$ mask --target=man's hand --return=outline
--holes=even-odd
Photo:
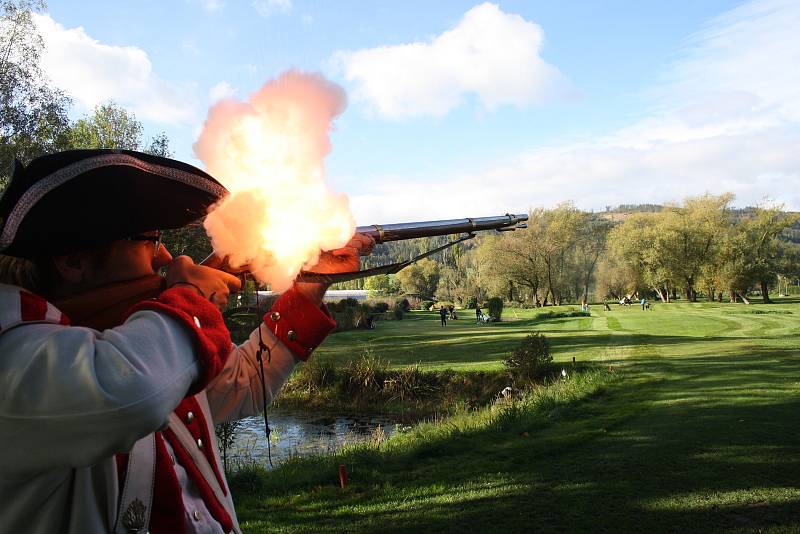
[[[222,271],[209,267],[194,264],[193,260],[187,256],[179,256],[172,261],[167,269],[166,284],[168,288],[176,286],[193,288],[202,296],[210,301],[222,310],[227,305],[229,293],[240,290],[241,282],[237,277]]]
[[[331,274],[335,273],[357,271],[360,267],[359,256],[368,256],[372,251],[376,241],[366,234],[355,234],[345,247],[331,251],[322,253],[317,264],[308,271]],[[325,283],[295,282],[294,287],[296,291],[313,302],[321,304],[323,296],[329,285]]]

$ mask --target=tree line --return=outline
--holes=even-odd
[[[610,208],[604,213],[590,213],[579,210],[572,203],[564,203],[552,209],[538,208],[530,211],[527,230],[480,237],[473,245],[462,245],[446,254],[423,260],[393,276],[380,276],[366,280],[361,287],[387,294],[402,294],[463,304],[472,297],[480,301],[493,296],[534,306],[626,298],[655,298],[667,303],[679,297],[695,302],[701,294],[707,299],[749,302],[748,294],[756,291],[769,303],[771,290],[800,277],[800,244],[793,242],[800,215],[786,211],[780,206],[762,206],[743,209],[732,209],[733,194],[690,197],[678,205],[646,205],[644,211],[628,212]],[[387,244],[381,256],[388,260],[404,260],[407,251],[423,247],[411,240],[403,245]],[[400,254],[391,254],[393,246]]]

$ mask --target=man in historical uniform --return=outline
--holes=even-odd
[[[0,202],[0,272],[5,283],[0,288],[0,532],[239,532],[239,528],[214,437],[215,424],[255,414],[276,394],[298,361],[305,360],[335,325],[321,302],[326,285],[297,283],[278,299],[245,344],[233,346],[220,312],[230,292],[240,289],[237,277],[193,262],[187,257],[172,258],[160,241],[160,230],[180,227],[206,214],[208,208],[228,192],[205,172],[177,161],[131,151],[67,151],[39,158],[25,168],[17,164],[11,181]],[[358,256],[371,250],[370,238],[357,235],[346,248],[324,256],[315,271],[338,272],[358,269]],[[116,290],[134,287],[149,288],[152,294],[138,296]],[[263,385],[258,359],[263,354]]]

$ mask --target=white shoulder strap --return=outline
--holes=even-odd
[[[126,476],[114,532],[118,534],[128,534],[148,531],[152,504],[155,475],[156,455],[155,434],[151,433],[135,443],[129,455]]]

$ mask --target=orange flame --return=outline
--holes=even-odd
[[[341,248],[353,235],[355,224],[346,196],[330,191],[325,184],[323,159],[330,151],[329,133],[333,120],[345,109],[346,99],[342,89],[319,75],[290,71],[267,83],[246,102],[224,99],[212,107],[194,150],[198,158],[204,162],[209,173],[226,186],[231,194],[212,208],[204,223],[216,253],[227,257],[233,267],[248,264],[256,277],[278,291],[288,288],[300,270],[315,265],[321,251]]]

